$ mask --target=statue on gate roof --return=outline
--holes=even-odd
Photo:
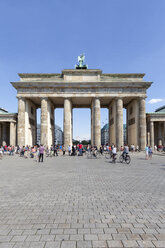
[[[78,69],[88,69],[88,66],[84,64],[85,59],[85,55],[84,54],[80,54],[82,55],[78,56],[78,64],[75,65],[75,68]]]

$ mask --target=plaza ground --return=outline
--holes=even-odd
[[[46,158],[43,163],[38,163],[33,159],[25,159],[17,156],[13,157],[5,156],[0,162],[0,248],[25,248],[29,247],[50,248],[80,248],[125,247],[165,247],[165,156],[154,155],[152,160],[145,160],[145,155],[142,153],[131,155],[132,160],[131,165],[122,164],[118,163],[114,164],[104,158],[98,159],[87,159],[85,156],[81,157],[60,157]]]

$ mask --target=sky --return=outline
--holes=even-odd
[[[0,0],[0,107],[3,107],[10,112],[17,112],[18,106],[16,96],[16,91],[9,82],[19,80],[17,73],[59,73],[64,69],[73,69],[77,61],[77,56],[84,52],[86,57],[86,63],[90,69],[100,69],[105,73],[146,73],[144,80],[154,82],[147,92],[146,107],[146,112],[152,112],[157,108],[165,104],[165,17],[164,13],[165,7],[165,0],[68,0]],[[90,138],[90,109],[74,109],[73,113],[73,137]],[[56,123],[63,128],[63,110],[59,109],[55,111],[56,115]],[[108,111],[105,109],[101,109],[101,127],[108,121]]]

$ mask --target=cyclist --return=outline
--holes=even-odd
[[[112,156],[113,160],[114,160],[117,153],[117,149],[115,145],[114,145],[112,149]]]
[[[123,158],[124,158],[128,155],[129,151],[129,148],[127,144],[124,145],[124,150],[122,156],[123,154]]]

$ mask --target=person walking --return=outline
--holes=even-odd
[[[41,144],[39,148],[39,163],[41,159],[41,162],[43,162],[44,151],[45,149],[43,145]]]

